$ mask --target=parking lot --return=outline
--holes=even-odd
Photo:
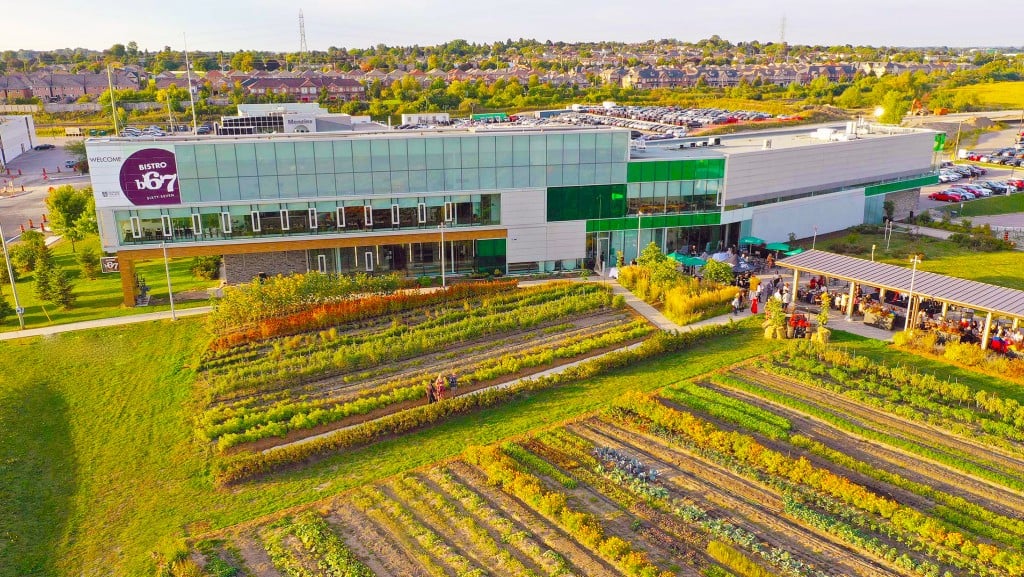
[[[1004,182],[1024,178],[1024,169],[1014,167],[998,168],[984,165],[985,174],[978,176],[969,177],[965,176],[956,181],[948,182],[922,188],[919,203],[919,209],[923,211],[963,202],[970,202],[977,199],[965,200],[934,200],[929,197],[935,193],[939,193],[959,188],[963,185],[977,186],[982,182]],[[1021,193],[1011,191],[1010,194],[1017,194]]]
[[[55,148],[48,150],[29,150],[7,164],[12,176],[0,178],[0,219],[7,240],[20,235],[20,225],[28,226],[30,219],[33,225],[37,225],[43,214],[47,212],[45,201],[49,187],[71,184],[77,187],[89,185],[88,177],[65,167],[65,161],[71,158],[62,147],[66,139],[38,139],[39,143],[55,144]],[[47,178],[43,178],[43,168],[46,168]]]

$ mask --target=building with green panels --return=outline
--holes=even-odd
[[[922,156],[917,149],[923,130],[823,143],[805,137],[808,130],[720,138],[712,144],[688,138],[645,147],[631,146],[628,130],[547,125],[543,128],[454,129],[219,137],[170,137],[145,141],[123,138],[91,139],[86,143],[104,250],[117,255],[129,272],[133,261],[152,257],[162,245],[174,255],[223,254],[228,282],[246,281],[261,272],[269,274],[309,270],[348,272],[400,271],[412,275],[439,275],[443,249],[446,273],[461,274],[499,270],[518,273],[608,266],[620,253],[628,262],[650,241],[669,251],[716,252],[736,243],[740,236],[754,234],[770,240],[785,240],[783,229],[801,234],[800,218],[811,218],[822,230],[845,224],[856,204],[859,223],[870,210],[863,199],[887,196],[927,182],[930,165],[930,134]],[[775,147],[750,146],[749,139],[775,138]],[[835,206],[842,218],[820,218]],[[781,208],[787,214],[771,223]]]

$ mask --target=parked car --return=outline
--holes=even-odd
[[[78,165],[77,161],[68,159],[70,160],[66,160],[64,164],[65,168],[74,168]]]
[[[1008,194],[1010,191],[1009,186],[1003,183],[992,181],[983,181],[977,184],[989,190],[994,194]]]
[[[34,147],[34,150],[40,151],[54,149],[56,145],[50,144],[39,144]]]
[[[968,184],[961,187],[966,190],[975,195],[976,198],[991,196],[991,191],[988,189],[979,185],[973,184]]]
[[[1014,189],[1013,192],[1024,190],[1024,179],[1009,179],[1003,182]]]
[[[945,191],[937,191],[928,195],[929,199],[937,201],[950,202],[952,201],[950,195]]]

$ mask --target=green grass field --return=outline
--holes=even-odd
[[[842,253],[861,258],[870,258],[873,244],[875,248],[875,259],[882,262],[907,266],[910,254],[923,254],[924,258],[919,268],[926,271],[1018,289],[1024,290],[1024,278],[1019,274],[1023,256],[1019,251],[977,252],[968,250],[948,241],[922,236],[913,236],[897,230],[892,236],[887,250],[884,235],[859,233],[837,234],[817,238],[816,248],[833,251],[841,244]],[[810,249],[810,242],[802,241],[795,244]]]
[[[186,319],[64,334],[51,337],[0,343],[5,368],[0,377],[0,528],[0,577],[151,574],[155,552],[166,555],[180,547],[183,538],[319,499],[363,483],[460,453],[467,445],[490,442],[605,406],[614,397],[630,389],[650,390],[765,352],[772,347],[757,337],[760,328],[752,327],[731,338],[717,338],[692,351],[643,363],[588,381],[549,390],[495,409],[453,419],[443,425],[331,458],[310,467],[225,491],[212,488],[205,449],[194,442],[189,421],[193,359],[204,338],[199,319]]]
[[[980,106],[986,108],[1017,109],[1024,109],[1024,83],[1020,82],[992,82],[960,87],[951,90],[955,95],[964,94],[973,95],[977,97]]]
[[[17,285],[20,302],[26,310],[25,318],[26,328],[31,328],[110,317],[152,312],[170,309],[163,260],[143,261],[136,264],[137,273],[150,285],[153,305],[145,308],[127,308],[122,306],[122,292],[119,274],[102,274],[95,281],[83,278],[70,242],[62,241],[51,247],[55,263],[69,272],[73,279],[77,299],[71,310],[65,311],[38,300],[35,295],[35,279],[31,273],[19,277]],[[191,275],[192,258],[170,259],[171,281],[175,294],[188,290],[201,290],[214,285],[219,281],[199,281]],[[0,331],[18,330],[17,318],[13,316],[0,324]],[[85,246],[91,246],[99,252],[99,238],[92,237],[76,244],[79,250]],[[0,289],[0,295],[13,304],[10,292],[10,286],[5,284]],[[175,303],[181,307],[208,305],[207,300]]]
[[[994,196],[963,203],[962,211],[958,202],[942,207],[941,211],[948,214],[955,210],[963,217],[968,217],[1024,212],[1024,194],[1017,194]]]

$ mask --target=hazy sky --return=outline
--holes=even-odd
[[[786,17],[785,39],[792,44],[833,44],[986,46],[1024,44],[1019,27],[1024,20],[1024,2],[1013,0],[973,13],[962,0],[704,0],[525,0],[498,2],[483,0],[376,0],[372,1],[304,0],[289,2],[265,0],[186,0],[155,2],[83,2],[79,0],[8,0],[0,19],[5,24],[0,32],[0,49],[51,49],[69,47],[100,49],[134,40],[142,49],[182,48],[182,33],[187,31],[188,47],[194,50],[258,49],[293,52],[299,48],[298,11],[304,11],[307,43],[311,50],[324,50],[330,46],[363,48],[382,43],[390,45],[428,45],[459,38],[474,42],[524,38],[559,41],[635,41],[666,38],[694,41],[716,34],[734,42],[746,40],[779,41],[781,18]],[[1012,22],[1018,29],[998,24]]]

